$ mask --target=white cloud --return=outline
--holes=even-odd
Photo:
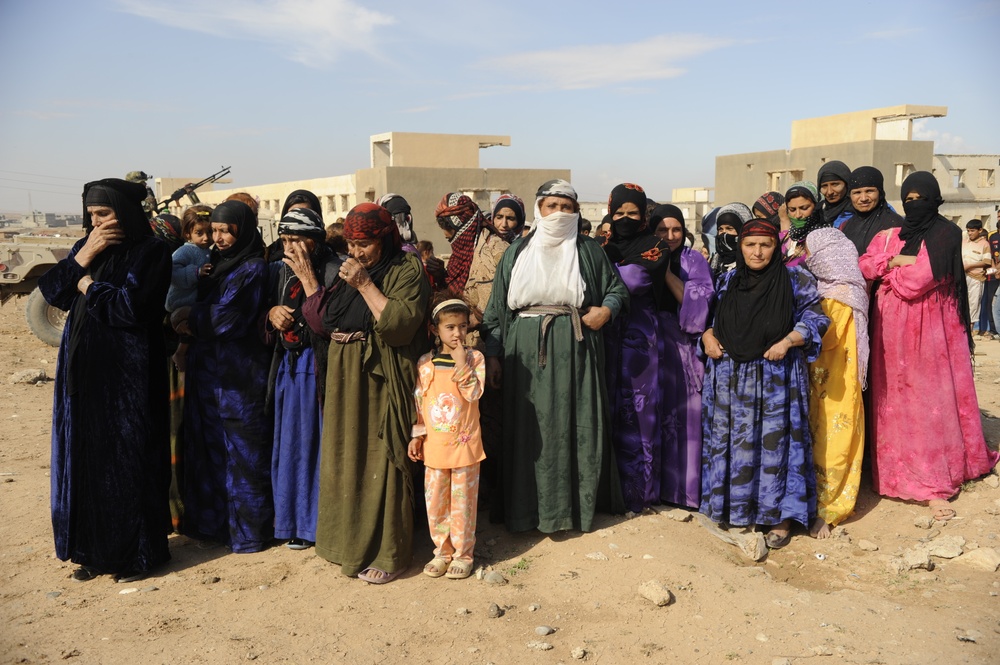
[[[926,126],[929,119],[926,118],[922,119],[917,119],[913,121],[912,135],[913,140],[934,141],[934,154],[943,154],[966,153],[970,151],[968,145],[963,137],[946,132],[942,132],[935,129],[930,129]]]
[[[887,29],[888,30],[870,32],[863,35],[864,39],[892,40],[908,36],[922,32],[921,28],[909,28]]]
[[[640,81],[656,80],[677,77],[686,72],[675,63],[736,43],[732,40],[693,35],[661,35],[643,41],[623,44],[606,44],[573,46],[559,49],[522,53],[483,60],[476,64],[477,68],[496,70],[516,79],[526,79],[544,85],[565,89],[584,89]]]
[[[333,64],[344,51],[363,51],[374,57],[380,57],[374,46],[373,33],[377,27],[393,24],[394,20],[390,15],[363,8],[351,0],[117,0],[123,11],[173,27],[200,32],[223,38],[245,38],[272,45],[287,58],[311,67],[321,68]]]

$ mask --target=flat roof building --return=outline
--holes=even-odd
[[[261,226],[278,216],[285,198],[295,189],[307,189],[317,195],[322,203],[325,223],[330,223],[343,216],[358,202],[375,201],[383,195],[392,192],[404,196],[411,206],[415,229],[419,238],[434,241],[443,239],[433,213],[442,195],[457,190],[468,195],[485,211],[490,211],[493,202],[502,194],[513,193],[525,201],[527,217],[531,218],[534,195],[539,185],[554,178],[570,179],[570,169],[485,169],[480,166],[479,153],[481,149],[496,146],[510,146],[510,136],[390,132],[370,137],[370,166],[349,174],[286,182],[198,192],[202,203],[216,205],[238,190],[259,198]]]
[[[1000,155],[935,155],[933,140],[913,140],[913,121],[920,118],[943,117],[947,115],[947,106],[906,105],[895,106],[794,121],[791,127],[791,149],[720,156],[716,158],[715,204],[722,205],[736,200],[751,205],[765,191],[785,192],[795,181],[808,180],[815,182],[818,170],[826,162],[836,160],[846,163],[852,170],[860,166],[874,166],[884,174],[886,198],[900,212],[900,184],[913,171],[931,171],[939,182],[945,202],[940,213],[959,224],[972,218],[988,220],[994,217],[1000,198],[995,172],[1000,163]]]

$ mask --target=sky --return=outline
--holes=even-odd
[[[792,120],[907,103],[948,106],[948,117],[918,122],[915,138],[936,140],[936,152],[1000,154],[1000,0],[791,2],[556,1],[268,0],[0,0],[0,212],[34,209],[78,213],[83,182],[142,169],[153,176],[197,179],[230,165],[234,187],[344,174],[369,166],[369,136],[388,131],[510,135],[511,145],[481,151],[484,168],[569,168],[582,200],[603,201],[617,182],[638,182],[655,200],[669,200],[672,188],[714,186],[715,155],[789,148]]]

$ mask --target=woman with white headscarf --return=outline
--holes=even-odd
[[[510,531],[538,530],[548,533],[568,529],[591,530],[596,508],[622,511],[622,500],[608,426],[608,400],[604,375],[604,345],[602,329],[629,302],[626,288],[597,241],[578,234],[579,205],[576,192],[567,181],[555,180],[544,183],[537,192],[532,233],[514,241],[499,263],[489,303],[484,313],[483,334],[486,346],[488,380],[498,386],[502,377],[504,401],[503,413],[505,522]]]

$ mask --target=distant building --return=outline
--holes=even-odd
[[[484,148],[510,145],[510,136],[435,134],[391,132],[370,137],[371,156],[369,168],[360,169],[352,174],[270,184],[197,192],[203,203],[216,205],[238,190],[259,198],[261,220],[274,220],[279,214],[285,198],[295,189],[308,189],[319,197],[327,224],[343,216],[358,202],[373,201],[390,192],[402,195],[411,204],[415,230],[420,238],[434,241],[442,238],[434,216],[434,211],[443,194],[457,190],[468,195],[486,212],[501,194],[514,193],[525,201],[527,217],[531,218],[535,192],[540,184],[554,178],[570,179],[570,169],[483,169],[479,163],[479,151]]]
[[[1000,155],[935,155],[933,141],[913,140],[913,119],[947,116],[947,106],[900,105],[890,107],[794,121],[792,125],[791,149],[720,156],[716,158],[716,201],[721,204],[738,201],[750,204],[766,191],[784,192],[797,180],[816,180],[818,169],[827,161],[840,160],[852,169],[866,165],[875,166],[884,174],[887,200],[901,212],[900,185],[910,173],[921,170],[932,172],[940,183],[945,204],[941,208],[941,214],[960,224],[972,218],[992,220],[1000,200],[995,171],[1000,165]]]

